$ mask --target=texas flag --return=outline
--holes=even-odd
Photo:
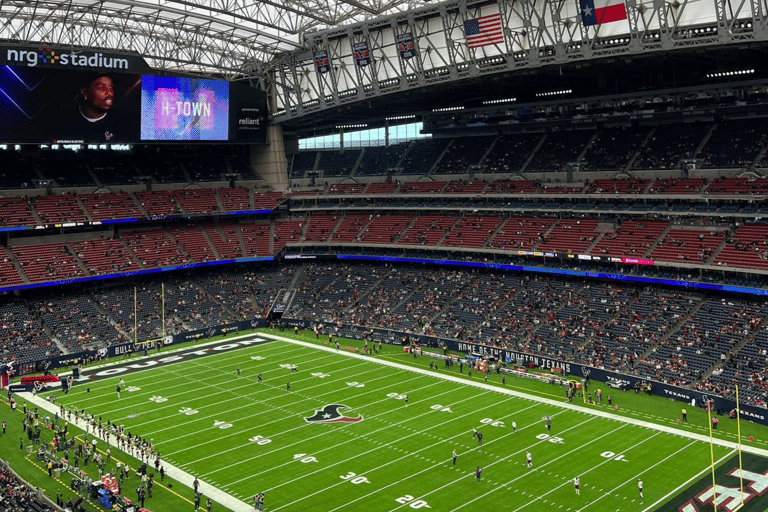
[[[579,0],[581,17],[584,26],[593,26],[627,19],[627,14],[625,5],[623,1],[615,3],[616,0]]]

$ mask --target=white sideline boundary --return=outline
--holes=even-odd
[[[709,443],[711,438],[700,434],[685,432],[669,427],[642,420],[612,414],[603,410],[585,408],[569,403],[532,395],[513,390],[484,383],[472,381],[452,375],[409,366],[399,363],[384,360],[343,350],[337,351],[333,348],[286,338],[266,333],[259,334],[264,337],[330,352],[335,352],[350,357],[428,376],[496,392],[557,407],[646,428],[698,441]],[[742,451],[765,457],[768,457],[768,450],[742,445]],[[738,443],[714,438],[713,444],[730,449],[738,449]]]
[[[452,375],[431,371],[373,357],[312,343],[287,338],[263,332],[257,332],[207,343],[199,344],[192,347],[180,348],[128,359],[120,358],[101,365],[88,367],[88,370],[99,371],[112,366],[130,364],[129,362],[186,351],[197,351],[201,347],[231,342],[254,337],[262,337],[344,356],[461,384],[518,398],[637,426],[701,442],[709,442],[710,438],[699,434],[679,431],[673,428],[637,419],[614,415],[604,411],[584,408],[568,403],[528,394],[505,388],[469,380]],[[200,480],[200,490],[202,494],[223,505],[234,512],[253,512],[253,505],[245,502],[220,489]],[[167,475],[191,489],[194,477],[171,463],[162,461]],[[18,395],[41,409],[53,414],[59,410],[58,406],[31,392],[22,392]],[[742,445],[742,451],[768,458],[768,450]],[[731,449],[738,449],[738,443],[717,439],[713,439],[714,444]],[[81,419],[70,422],[85,432],[85,422]],[[110,446],[117,448],[117,442],[110,437]],[[104,440],[99,438],[99,443],[104,444]],[[68,371],[58,375],[69,375]]]
[[[190,347],[174,349],[159,353],[150,351],[148,356],[133,357],[126,360],[119,356],[106,364],[88,367],[88,370],[99,371],[112,366],[131,364],[136,361],[160,356],[164,357],[170,354],[186,351],[194,351],[206,346],[229,343],[238,340],[261,336],[261,333],[253,333],[246,335],[232,337],[222,340],[200,344]],[[252,504],[248,504],[228,493],[199,479],[199,489],[204,496],[209,497],[234,512],[253,512],[254,508]],[[193,485],[194,477],[176,466],[163,459],[162,463],[169,477],[185,485],[191,489]],[[51,403],[40,396],[27,392],[18,393],[18,395],[39,408],[53,414],[59,410],[60,406]],[[79,418],[69,423],[86,432],[85,422]],[[116,452],[125,453],[118,449],[114,436],[110,436],[109,445],[116,448]],[[107,442],[97,437],[99,444],[103,445]]]

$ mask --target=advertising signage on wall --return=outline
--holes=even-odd
[[[27,50],[13,48],[0,50],[4,65],[0,66],[0,142],[18,143],[25,142],[54,143],[81,142],[114,143],[180,141],[266,143],[266,94],[245,84],[206,79],[156,76],[142,73],[147,68],[142,59],[124,58],[97,52],[57,52],[51,49]]]

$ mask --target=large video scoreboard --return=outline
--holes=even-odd
[[[192,141],[246,143],[265,143],[266,94],[243,83],[197,78],[172,77],[130,72],[135,61],[91,52],[56,53],[52,50],[29,51],[14,49],[0,49],[0,88],[0,142],[14,143],[33,142],[37,143],[74,142],[123,143],[177,141]]]

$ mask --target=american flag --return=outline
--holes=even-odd
[[[503,43],[504,39],[500,14],[493,14],[495,15],[484,16],[467,20],[464,23],[464,28],[466,41],[468,48],[474,48]]]

